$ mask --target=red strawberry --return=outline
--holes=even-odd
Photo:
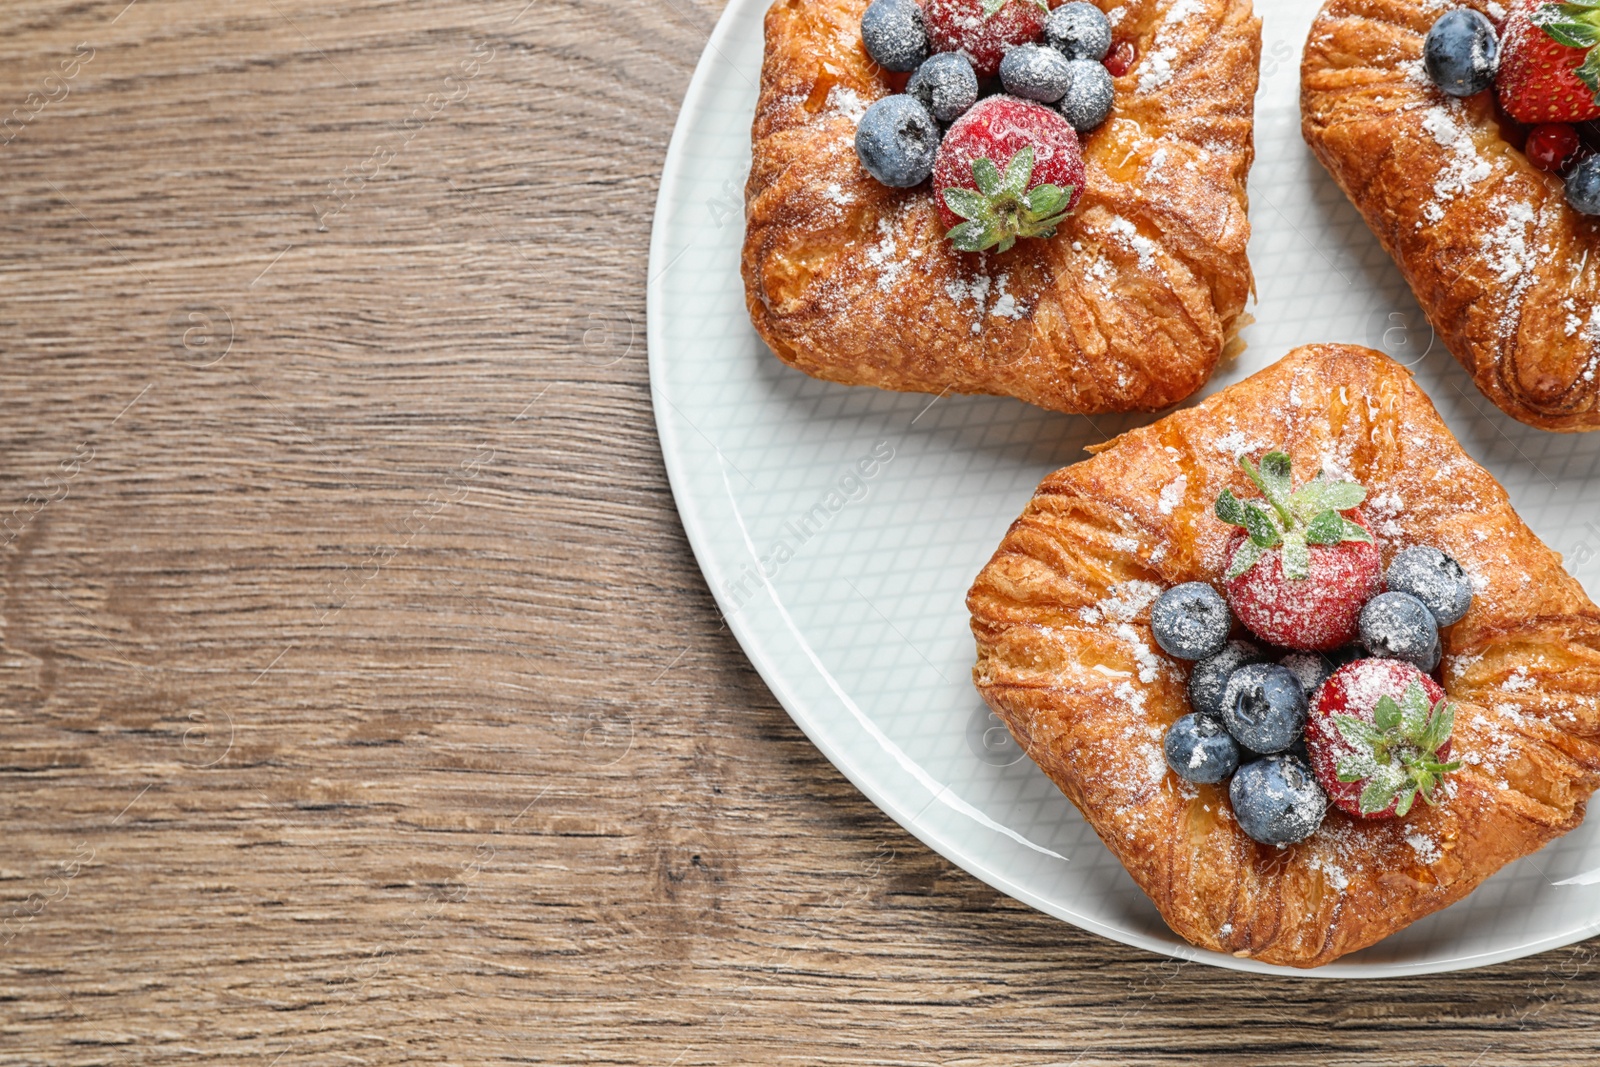
[[[933,178],[941,218],[955,247],[961,251],[1009,250],[1019,237],[1050,237],[1081,196],[1085,173],[1079,141],[1073,128],[1059,112],[1038,104],[1003,95],[982,100],[953,123],[938,150]]]
[[[925,0],[925,16],[932,50],[936,52],[963,52],[980,77],[994,77],[1006,52],[1015,45],[1037,41],[1042,37],[1048,8],[1044,0]]]
[[[1514,119],[1527,124],[1580,122],[1600,117],[1600,50],[1593,47],[1600,42],[1600,11],[1584,5],[1547,3],[1540,0],[1518,0],[1502,27],[1500,64],[1495,83],[1501,105]]]
[[[1361,609],[1381,589],[1381,555],[1357,506],[1365,497],[1365,489],[1356,483],[1326,481],[1321,473],[1298,490],[1293,490],[1290,457],[1276,450],[1263,456],[1259,470],[1245,457],[1239,462],[1266,499],[1241,501],[1226,489],[1218,498],[1214,512],[1224,522],[1245,528],[1229,545],[1230,565],[1224,577],[1229,603],[1236,617],[1256,635],[1271,643],[1302,651],[1330,651],[1353,641],[1358,635]]]
[[[1307,721],[1306,742],[1312,768],[1333,804],[1351,815],[1375,820],[1407,815],[1418,795],[1432,805],[1434,791],[1444,775],[1460,767],[1460,761],[1449,761],[1455,708],[1437,682],[1410,664],[1388,659],[1362,659],[1338,669],[1319,690]]]

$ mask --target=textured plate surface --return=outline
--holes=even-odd
[[[742,647],[794,720],[857,788],[930,847],[997,888],[1076,925],[1152,951],[1254,972],[1302,973],[1195,950],[1176,937],[1067,800],[1022,753],[981,701],[968,678],[974,652],[963,601],[966,589],[1045,474],[1149,416],[1069,417],[1007,399],[895,394],[818,382],[778,363],[747,322],[738,267],[749,137],[761,62],[761,22],[769,0],[730,0],[692,81],[666,162],[654,225],[648,290],[650,370],[659,435],[678,507],[699,562]],[[1206,394],[1247,376],[1301,343],[1346,341],[1370,345],[1409,365],[1468,451],[1506,486],[1521,515],[1600,599],[1600,434],[1556,435],[1520,426],[1483,399],[1432,334],[1394,265],[1299,138],[1298,55],[1316,6],[1296,0],[1257,0],[1264,22],[1262,86],[1257,102],[1257,161],[1250,180],[1253,232],[1250,252],[1260,291],[1244,355],[1213,378]],[[1383,977],[1477,966],[1560,946],[1600,932],[1600,818],[1501,872],[1465,901],[1372,948],[1314,972],[1319,976]]]

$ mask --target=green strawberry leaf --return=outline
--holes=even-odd
[[[1432,704],[1420,682],[1412,681],[1402,696],[1400,703],[1402,733],[1405,738],[1419,744],[1426,730],[1432,715]],[[1426,748],[1430,753],[1433,748]]]
[[[994,16],[1004,7],[1007,0],[984,0],[983,5],[983,13],[986,18]]]
[[[1346,742],[1356,749],[1358,754],[1369,760],[1371,756],[1370,750],[1383,742],[1383,735],[1380,729],[1358,717],[1346,715],[1334,715],[1333,720],[1335,727]]]
[[[958,250],[966,252],[981,252],[993,246],[998,240],[984,223],[977,221],[967,221],[950,230],[946,236]]]
[[[1580,22],[1555,22],[1542,24],[1540,27],[1548,37],[1567,47],[1588,48],[1600,41],[1600,32],[1594,27]]]
[[[1027,204],[1035,215],[1044,218],[1063,215],[1070,203],[1072,187],[1062,188],[1047,184],[1038,186],[1026,194]]]
[[[1396,816],[1402,818],[1408,814],[1414,803],[1419,791],[1418,786],[1412,786],[1401,791],[1396,809]]]
[[[1374,723],[1377,730],[1384,734],[1388,734],[1400,727],[1403,721],[1403,711],[1399,704],[1390,696],[1384,695],[1378,701],[1374,709]]]
[[[1583,63],[1573,72],[1594,95],[1595,101],[1600,101],[1600,48],[1590,48],[1586,55]]]
[[[1239,545],[1234,554],[1230,565],[1225,575],[1225,580],[1231,580],[1244,574],[1254,567],[1266,550],[1252,540],[1247,539]]]
[[[1241,527],[1245,524],[1243,508],[1237,497],[1231,491],[1226,489],[1218,496],[1214,509],[1215,513],[1220,520],[1227,524]]]
[[[1281,552],[1285,577],[1295,581],[1305,580],[1310,577],[1310,551],[1303,534],[1299,532],[1291,532],[1284,535]]]
[[[952,187],[942,190],[942,195],[946,204],[952,212],[963,219],[972,220],[981,218],[987,210],[987,201],[980,194],[964,188]]]
[[[1034,169],[1035,154],[1032,145],[1026,145],[1015,153],[1007,165],[1004,176],[1001,191],[1014,197],[1024,197],[1027,193],[1029,183]]]
[[[1287,503],[1292,491],[1292,469],[1290,456],[1281,451],[1272,451],[1263,456],[1259,468],[1258,483],[1269,500],[1279,504]]]
[[[1370,544],[1375,544],[1374,538],[1363,526],[1351,520],[1340,517],[1344,524],[1344,541],[1354,540]]]
[[[1277,526],[1265,511],[1253,503],[1245,502],[1242,506],[1245,527],[1252,541],[1264,548],[1274,547],[1282,541],[1281,534]]]
[[[993,161],[987,158],[979,158],[973,162],[972,169],[975,182],[983,196],[990,198],[996,197],[1001,191],[1004,183],[1002,175]]]
[[[1306,525],[1305,540],[1311,544],[1324,545],[1335,545],[1345,540],[1345,519],[1334,510],[1329,509],[1319,513]]]
[[[1419,740],[1419,746],[1427,753],[1437,752],[1452,735],[1455,719],[1455,706],[1442,698],[1434,707],[1429,716],[1426,728]]]
[[[1320,472],[1316,478],[1296,492],[1291,500],[1297,515],[1303,518],[1310,518],[1326,510],[1343,511],[1356,507],[1365,500],[1366,488],[1354,482],[1328,482]]]
[[[1015,245],[1016,241],[1015,235],[1007,233],[994,247],[997,253],[1002,253],[1008,251]]]
[[[1397,790],[1380,768],[1380,773],[1372,777],[1363,789],[1359,801],[1362,814],[1371,814],[1384,811],[1394,802]]]

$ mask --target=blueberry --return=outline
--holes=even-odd
[[[909,188],[924,182],[932,173],[942,134],[932,115],[919,101],[909,95],[892,95],[875,102],[860,120],[854,146],[863,165],[881,184],[896,188]]]
[[[1067,87],[1057,106],[1062,114],[1078,133],[1086,133],[1100,126],[1109,114],[1114,101],[1115,91],[1112,76],[1102,63],[1094,60],[1078,59],[1069,61]]]
[[[1292,652],[1281,659],[1280,664],[1294,674],[1309,700],[1333,672],[1337,669],[1337,665],[1327,656],[1317,652]]]
[[[1565,189],[1567,201],[1574,210],[1587,215],[1600,215],[1600,155],[1591,155],[1579,161],[1566,178]]]
[[[1045,26],[1046,41],[1069,59],[1102,60],[1109,50],[1112,40],[1112,29],[1108,19],[1094,4],[1078,1],[1059,6],[1048,15]]]
[[[1191,582],[1169,589],[1154,602],[1151,614],[1152,633],[1160,647],[1174,657],[1186,660],[1201,660],[1216,654],[1225,646],[1232,624],[1232,618],[1225,599],[1211,586],[1202,582]]]
[[[1222,721],[1234,738],[1243,746],[1263,754],[1280,753],[1290,748],[1303,733],[1308,710],[1308,699],[1300,680],[1287,668],[1277,664],[1260,663],[1242,667],[1233,673],[1225,687],[1222,704]]]
[[[861,18],[861,31],[864,44],[873,61],[887,70],[901,72],[913,71],[928,57],[929,41],[922,8],[915,0],[874,0]]]
[[[1191,673],[1188,688],[1189,702],[1194,711],[1212,718],[1221,719],[1224,691],[1231,675],[1242,666],[1263,661],[1265,657],[1258,647],[1248,641],[1232,641],[1216,654],[1198,663]]]
[[[1059,51],[1043,45],[1025,44],[1013,48],[1005,54],[1000,66],[999,75],[1006,91],[1014,96],[1052,105],[1061,99],[1069,87],[1070,63]]]
[[[1447,626],[1459,621],[1469,609],[1473,596],[1472,585],[1458,562],[1438,549],[1427,546],[1416,546],[1399,552],[1391,562],[1386,575],[1387,586],[1390,591],[1408,593],[1420,600],[1434,616],[1439,626]]]
[[[979,83],[970,61],[960,53],[939,53],[930,57],[916,69],[907,86],[907,93],[921,101],[938,121],[947,123],[953,121],[972,107],[978,99]]]
[[[1218,721],[1191,712],[1178,719],[1167,731],[1163,747],[1168,766],[1180,777],[1195,783],[1213,784],[1224,781],[1239,765],[1240,750],[1234,739]]]
[[[1411,663],[1425,671],[1430,671],[1439,663],[1440,645],[1437,624],[1433,615],[1419,598],[1404,592],[1386,592],[1371,599],[1362,610],[1359,623],[1362,642],[1374,656],[1400,660]]]
[[[1319,828],[1326,812],[1327,800],[1307,764],[1295,756],[1278,754],[1245,765],[1233,776],[1229,792],[1234,815],[1241,829],[1254,840],[1264,844],[1281,845],[1303,841]]]
[[[1443,92],[1456,97],[1470,96],[1488,89],[1493,83],[1499,63],[1499,46],[1493,26],[1485,16],[1472,9],[1459,8],[1448,12],[1435,21],[1425,38],[1423,61],[1426,74]]]

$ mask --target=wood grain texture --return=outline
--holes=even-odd
[[[0,1064],[681,1063],[1002,1064],[1591,1063],[1600,1049],[1600,955],[1594,942],[1463,976],[1365,984],[1267,982],[1160,959],[1092,937],[1010,901],[926,851],[855,792],[788,722],[722,626],[681,532],[655,443],[642,337],[648,213],[675,111],[717,8],[687,0],[559,0],[450,4],[442,0],[13,2],[0,11],[0,104],[28,116],[0,130],[0,902]]]

